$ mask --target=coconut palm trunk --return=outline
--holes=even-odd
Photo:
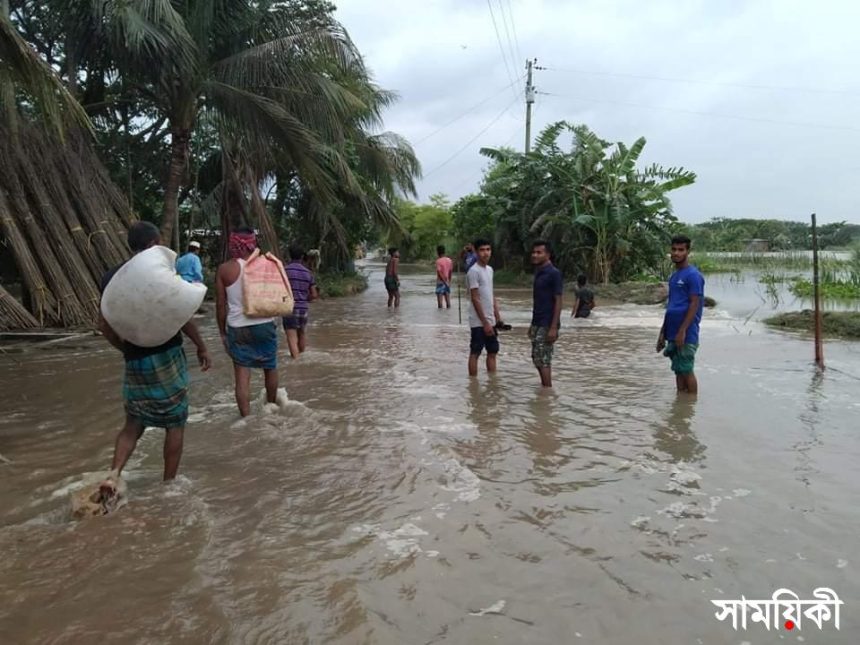
[[[178,228],[178,200],[181,187],[185,178],[190,152],[191,127],[180,126],[171,128],[171,155],[165,187],[164,201],[162,213],[162,226],[161,230],[162,244],[173,244],[178,247],[173,241],[174,227]]]

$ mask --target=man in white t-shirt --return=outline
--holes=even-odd
[[[487,370],[490,374],[496,371],[496,359],[499,349],[499,343],[495,328],[501,321],[497,303],[493,291],[493,269],[488,265],[491,255],[491,242],[482,239],[474,241],[474,249],[477,255],[477,261],[469,270],[466,277],[467,287],[470,296],[469,313],[469,322],[471,330],[470,353],[468,364],[469,376],[477,376],[478,359],[485,348],[487,352]]]

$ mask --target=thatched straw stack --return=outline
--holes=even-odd
[[[126,202],[91,149],[85,142],[69,135],[63,144],[37,128],[21,123],[17,132],[6,131],[0,124],[0,233],[11,250],[26,294],[25,302],[38,326],[91,327],[98,317],[99,282],[105,272],[128,257],[129,253],[125,239],[127,229],[133,218]],[[0,329],[32,326],[31,322],[12,312],[11,296],[0,294]]]

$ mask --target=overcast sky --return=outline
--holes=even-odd
[[[426,175],[419,185],[421,201],[438,191],[453,199],[476,190],[487,161],[477,153],[481,146],[524,146],[524,80],[510,83],[524,75],[525,57],[536,57],[540,66],[551,68],[534,73],[538,94],[533,117],[533,133],[557,119],[586,124],[605,140],[631,142],[641,135],[648,140],[641,162],[689,168],[698,174],[697,184],[672,193],[676,216],[686,221],[701,221],[715,216],[805,219],[816,210],[821,221],[860,221],[860,63],[860,2],[847,0],[459,0],[339,0],[337,15],[360,49],[380,86],[397,91],[402,100],[386,114],[386,128],[406,136],[415,146]],[[497,41],[494,16],[503,45]]]

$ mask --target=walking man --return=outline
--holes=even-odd
[[[540,240],[532,244],[531,260],[535,269],[533,291],[533,312],[529,334],[532,344],[532,360],[539,373],[542,387],[552,388],[551,369],[554,346],[558,337],[562,304],[563,282],[561,273],[551,262],[551,248],[548,242]]]
[[[292,315],[283,317],[283,322],[291,358],[295,359],[306,350],[306,328],[309,317],[309,302],[318,298],[318,292],[313,273],[306,266],[303,262],[305,255],[303,249],[294,245],[289,248],[290,261],[285,270],[292,289],[294,300],[294,307]]]
[[[499,351],[499,342],[496,332],[496,326],[501,324],[498,304],[493,291],[493,269],[488,265],[492,251],[490,241],[480,239],[475,241],[474,246],[477,252],[477,260],[468,272],[466,280],[470,296],[469,313],[469,322],[471,330],[470,349],[468,364],[469,376],[477,376],[478,359],[485,348],[487,353],[486,365],[488,373],[494,373],[497,368],[497,355]]]
[[[437,248],[437,253],[438,257],[435,264],[436,268],[436,286],[437,304],[439,309],[443,309],[443,299],[447,309],[451,308],[450,300],[451,282],[453,271],[453,262],[450,257],[445,256],[445,247],[440,244]]]
[[[267,402],[276,403],[278,383],[277,361],[278,331],[275,318],[249,318],[243,314],[243,278],[246,261],[257,248],[256,235],[252,228],[242,227],[229,234],[228,248],[231,259],[219,266],[216,276],[216,318],[223,345],[234,364],[235,396],[240,415],[244,417],[250,415],[250,394],[251,368],[263,369]]]
[[[188,416],[188,390],[189,380],[186,356],[183,347],[182,333],[190,338],[196,347],[199,365],[203,371],[209,370],[211,363],[208,351],[195,323],[190,319],[173,338],[156,347],[141,347],[122,340],[100,313],[99,328],[109,343],[123,354],[125,365],[123,392],[126,417],[125,425],[116,438],[114,455],[111,468],[114,474],[99,486],[105,499],[116,496],[117,479],[147,427],[164,428],[166,432],[163,451],[164,465],[163,480],[175,479],[182,454],[184,430]],[[159,229],[150,222],[140,221],[133,224],[128,231],[128,244],[134,255],[161,243]],[[101,288],[103,292],[122,264],[108,272],[102,279]]]
[[[187,252],[178,259],[176,263],[176,270],[182,279],[190,283],[203,283],[202,263],[200,258],[201,246],[199,242],[195,241],[190,241],[188,247]]]
[[[584,274],[579,274],[577,278],[577,287],[575,291],[575,299],[571,314],[575,318],[587,318],[595,305],[594,300],[594,295],[592,291],[587,285],[587,276]]]
[[[393,247],[389,249],[389,259],[387,263],[384,282],[388,295],[388,308],[393,306],[398,309],[400,302],[400,293],[399,289],[400,285],[398,271],[400,254],[397,248]]]
[[[699,330],[704,304],[704,278],[697,268],[689,264],[688,256],[691,244],[690,238],[683,235],[677,235],[671,239],[671,260],[675,266],[675,270],[669,280],[669,295],[663,324],[657,342],[657,351],[666,350],[662,353],[671,359],[671,367],[676,376],[677,391],[696,395],[699,389],[694,371],[695,356],[699,345]]]

